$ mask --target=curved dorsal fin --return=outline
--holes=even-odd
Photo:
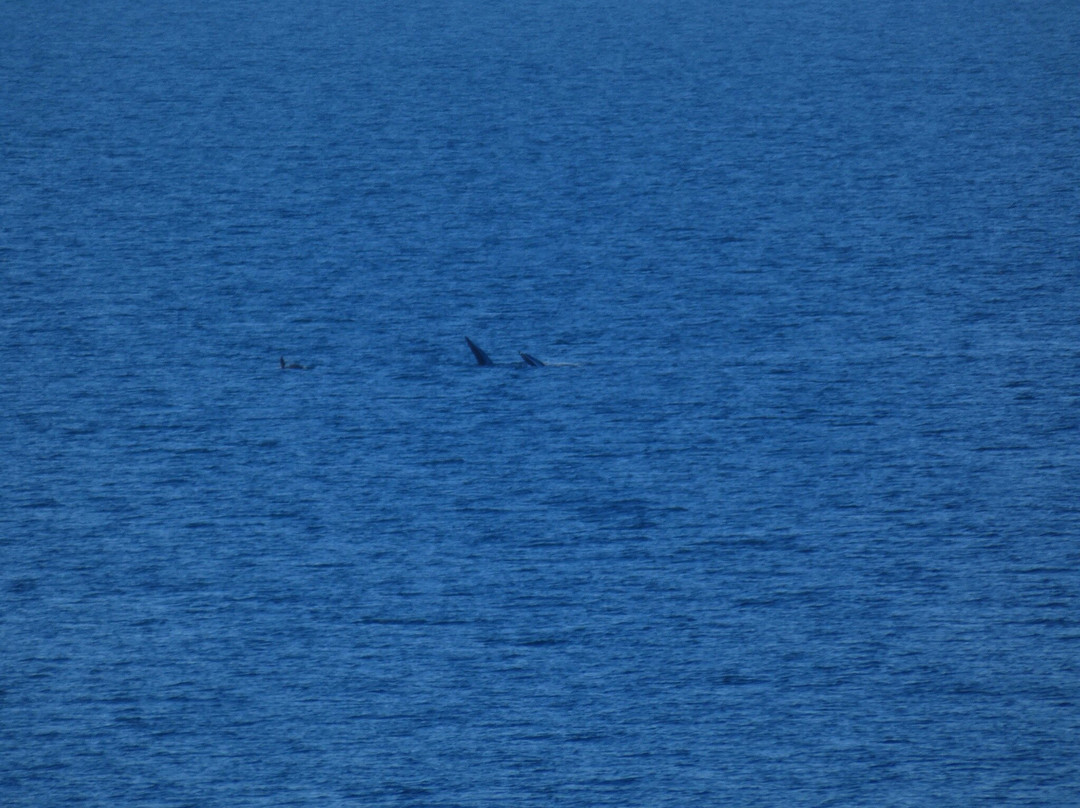
[[[493,361],[489,357],[486,352],[474,343],[468,338],[468,337],[464,337],[469,347],[477,361],[478,365],[483,366],[490,366],[494,365]]]

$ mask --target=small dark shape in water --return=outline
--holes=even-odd
[[[311,367],[306,367],[298,363],[293,363],[287,364],[283,356],[280,359],[280,365],[281,369],[292,369],[307,370]]]
[[[468,337],[464,337],[469,347],[477,361],[478,365],[483,366],[493,366],[494,362],[490,358],[486,352],[474,343],[468,338]]]
[[[487,353],[466,336],[465,340],[477,361],[478,365],[488,367],[496,365]],[[546,363],[527,353],[519,352],[520,357],[524,361],[521,363],[516,363],[507,366],[519,367],[547,367]]]

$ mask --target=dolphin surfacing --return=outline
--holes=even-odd
[[[468,337],[464,337],[467,344],[477,361],[478,365],[483,366],[493,366],[494,363],[485,351],[475,344]]]
[[[476,359],[478,365],[488,367],[496,365],[488,354],[470,339],[465,336],[465,341]],[[523,363],[514,363],[511,367],[526,368],[532,368],[547,367],[546,363],[527,353],[523,352],[518,352]]]

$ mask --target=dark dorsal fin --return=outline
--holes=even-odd
[[[526,364],[532,367],[543,367],[544,363],[529,354],[523,352],[519,352],[519,354]]]
[[[483,366],[491,366],[495,364],[493,362],[490,358],[485,351],[484,351],[467,337],[464,338],[477,361],[478,365]]]

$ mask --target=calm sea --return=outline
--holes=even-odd
[[[228,0],[180,2],[8,0],[0,5],[0,796],[3,806],[405,806],[451,808],[586,806],[1080,806],[1080,7],[1073,1],[617,0]],[[463,337],[490,352],[496,367],[478,367]],[[519,350],[548,364],[525,368]]]

